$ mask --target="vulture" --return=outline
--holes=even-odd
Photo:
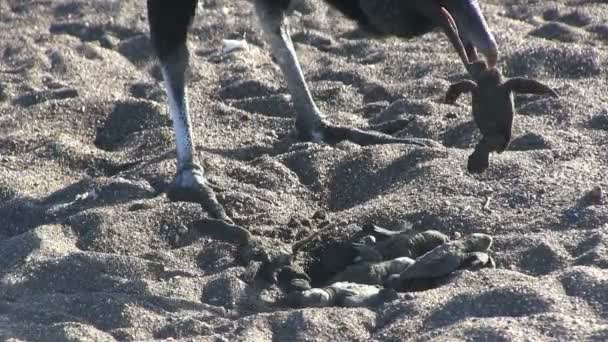
[[[197,0],[147,0],[148,21],[153,48],[160,63],[176,142],[177,168],[175,176],[167,192],[169,199],[173,201],[187,201],[200,203],[212,218],[233,223],[206,182],[203,168],[195,160],[193,136],[188,104],[185,77],[189,62],[189,51],[186,43],[189,30],[197,10]],[[465,66],[480,59],[479,54],[483,55],[489,68],[495,66],[498,56],[497,45],[481,11],[477,0],[323,0],[329,5],[357,24],[361,29],[379,37],[394,36],[409,39],[437,30],[443,31]],[[253,0],[260,27],[275,61],[281,70],[289,92],[295,113],[295,135],[299,140],[330,143],[348,140],[361,145],[397,143],[431,146],[437,143],[429,139],[411,138],[397,138],[390,135],[406,125],[406,120],[396,120],[380,126],[363,129],[336,125],[330,122],[318,108],[309,90],[288,31],[288,14],[298,0]]]

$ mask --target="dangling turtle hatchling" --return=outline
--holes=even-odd
[[[468,71],[474,80],[465,80],[452,84],[446,92],[445,103],[453,104],[462,93],[468,92],[472,93],[472,113],[476,124],[483,136],[481,140],[476,146],[474,151],[469,158],[467,168],[470,173],[481,173],[489,167],[489,154],[494,151],[501,153],[507,148],[511,138],[513,116],[515,112],[514,105],[513,92],[541,95],[547,94],[557,98],[558,94],[551,88],[535,80],[517,77],[505,80],[497,67],[488,68],[484,61],[480,60],[468,65]]]

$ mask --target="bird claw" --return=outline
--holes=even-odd
[[[201,167],[194,164],[179,171],[175,179],[170,186],[167,193],[170,200],[191,202],[200,204],[209,214],[213,218],[200,224],[201,230],[219,239],[240,244],[239,255],[244,264],[248,264],[252,261],[261,262],[261,267],[256,274],[273,283],[277,283],[276,273],[284,267],[291,264],[292,254],[290,250],[281,246],[277,246],[275,241],[253,236],[246,229],[234,224],[218,201],[212,188],[207,184]]]
[[[177,174],[174,180],[171,184],[167,192],[168,198],[172,201],[180,201],[197,203],[201,205],[205,211],[207,211],[212,218],[223,220],[233,225],[233,222],[226,213],[222,205],[219,203],[213,190],[207,183],[204,177],[202,168],[195,163],[187,167],[182,168]]]
[[[384,133],[386,132],[393,133],[398,131],[404,127],[410,121],[406,120],[393,120],[379,125],[371,126],[366,129],[361,129],[350,127],[340,126],[322,121],[318,129],[322,140],[328,143],[333,144],[346,140],[350,141],[359,145],[364,146],[382,144],[406,144],[424,147],[440,147],[441,144],[431,139],[419,138],[398,138]]]

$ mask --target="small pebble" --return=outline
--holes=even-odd
[[[603,203],[603,192],[601,186],[597,185],[599,186],[596,186],[588,192],[586,197],[587,197],[588,202],[593,205],[598,205]]]
[[[330,221],[328,220],[324,220],[326,221],[321,221],[323,222],[319,223],[318,228],[323,228],[330,224]]]
[[[325,220],[327,217],[326,212],[321,210],[319,210],[315,212],[312,217],[314,219],[321,220]]]
[[[295,217],[292,217],[288,223],[288,227],[291,228],[296,228],[300,226],[301,225]]]
[[[415,295],[412,293],[408,293],[410,292],[403,294],[403,298],[407,300],[411,300],[415,299]]]
[[[234,51],[243,50],[248,50],[249,48],[247,41],[243,40],[224,39],[223,42],[223,46],[222,53],[226,54]]]
[[[143,201],[135,201],[129,206],[128,210],[131,211],[136,211],[150,208],[151,206]]]

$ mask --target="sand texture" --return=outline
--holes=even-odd
[[[499,341],[608,340],[608,99],[608,2],[604,0],[487,0],[480,3],[500,47],[499,66],[507,77],[533,77],[557,90],[559,98],[517,94],[512,144],[506,152],[491,155],[489,170],[476,176],[466,172],[467,158],[480,137],[470,113],[470,95],[462,96],[453,106],[443,102],[448,85],[468,76],[445,36],[437,32],[412,40],[370,39],[318,0],[302,3],[291,18],[293,40],[315,101],[332,122],[360,127],[400,118],[411,122],[394,136],[430,138],[444,146],[430,149],[399,144],[363,147],[350,143],[324,145],[288,140],[294,113],[281,72],[273,62],[249,1],[201,1],[190,37],[189,97],[198,157],[219,199],[236,223],[284,248],[324,227],[330,226],[306,247],[298,261],[316,281],[333,276],[315,262],[327,244],[343,240],[369,222],[392,230],[409,223],[415,231],[437,230],[451,237],[482,233],[495,237],[490,253],[497,268],[454,272],[439,288],[399,294],[400,298],[372,308],[290,308],[280,304],[281,290],[252,278],[255,264],[242,265],[236,245],[204,235],[207,216],[196,203],[170,202],[164,193],[175,172],[174,140],[159,69],[151,51],[144,0],[56,1],[0,0],[0,341],[140,341],[163,340],[198,341]],[[249,48],[222,54],[223,39],[246,39]]]

